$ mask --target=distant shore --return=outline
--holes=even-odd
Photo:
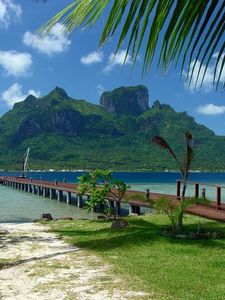
[[[122,173],[120,172],[127,173],[144,173],[148,172],[153,173],[181,173],[177,170],[167,170],[169,169],[161,170],[150,170],[146,169],[136,170],[113,170],[109,168],[98,168],[101,169],[109,169],[113,171],[113,173]],[[27,171],[36,173],[41,172],[60,172],[64,173],[69,172],[76,172],[80,173],[85,172],[89,172],[95,169],[73,169],[69,170],[61,169],[31,169]],[[190,173],[225,173],[225,170],[191,170]],[[0,173],[21,173],[21,171],[15,170],[6,170],[2,169],[1,171],[0,169]]]

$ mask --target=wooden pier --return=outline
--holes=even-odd
[[[88,194],[81,196],[77,190],[78,184],[74,183],[59,182],[55,180],[54,182],[51,181],[37,180],[25,178],[8,176],[0,176],[0,182],[2,185],[17,189],[26,192],[35,194],[53,199],[57,199],[59,201],[64,201],[68,204],[72,204],[72,195],[76,200],[77,207],[83,207],[85,202],[89,196]],[[129,214],[134,213],[139,215],[141,212],[141,207],[151,208],[149,198],[152,201],[156,201],[163,197],[166,197],[179,203],[180,200],[182,180],[177,180],[177,191],[176,195],[171,195],[156,193],[152,193],[151,191],[147,190],[143,192],[131,190],[126,191],[124,199],[120,202],[115,198],[109,198],[109,205],[112,207],[117,206],[119,212],[121,208],[121,203],[127,203],[129,206]],[[194,182],[189,182],[187,183],[195,185],[194,193],[193,197],[199,198],[199,186],[210,186],[215,188],[216,194],[216,201],[210,201],[210,206],[194,205],[186,209],[186,212],[195,215],[218,221],[225,222],[225,204],[221,203],[221,191],[225,186],[212,185]],[[146,200],[130,200],[126,201],[125,197],[137,195],[137,199],[141,197]],[[202,196],[206,192],[202,188]]]

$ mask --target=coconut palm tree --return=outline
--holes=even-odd
[[[225,18],[225,2],[222,0],[214,0],[210,1],[202,0],[121,0],[71,0],[71,4],[67,6],[44,25],[41,27],[40,31],[48,32],[57,22],[62,22],[65,26],[65,30],[70,32],[77,28],[81,27],[85,28],[92,27],[103,13],[106,20],[99,42],[99,47],[109,40],[114,36],[118,37],[115,54],[126,44],[126,54],[132,53],[133,63],[135,64],[141,50],[144,54],[143,61],[143,74],[147,74],[154,58],[157,58],[158,66],[166,70],[174,62],[176,66],[180,66],[182,76],[185,67],[189,83],[193,83],[203,82],[208,68],[213,74],[213,82],[217,88],[220,82],[224,85],[225,76],[224,72],[225,56],[224,51],[225,45],[224,40]],[[215,65],[211,65],[212,59],[216,59]]]

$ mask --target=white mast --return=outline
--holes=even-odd
[[[27,171],[28,165],[28,161],[30,149],[29,146],[23,157],[22,164],[22,168],[21,177],[26,178]]]

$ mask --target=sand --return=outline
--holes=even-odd
[[[6,262],[5,267],[0,270],[0,299],[9,300],[32,300],[36,299],[43,300],[57,300],[61,299],[70,300],[106,300],[111,299],[115,300],[132,299],[150,299],[146,293],[131,291],[120,285],[122,279],[116,276],[112,275],[110,265],[103,264],[99,258],[85,251],[67,244],[55,234],[48,231],[48,227],[37,223],[22,223],[20,224],[0,224],[0,262]]]

